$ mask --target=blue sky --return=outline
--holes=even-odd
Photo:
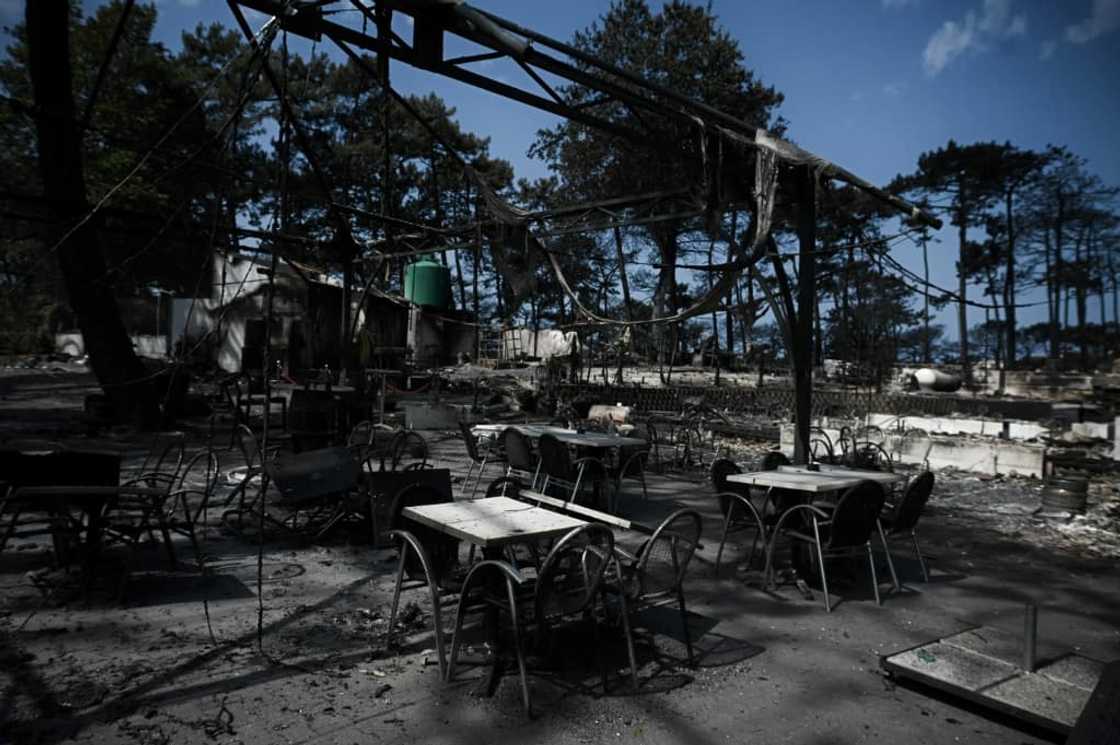
[[[954,139],[962,143],[984,140],[1008,140],[1021,147],[1041,148],[1050,143],[1069,145],[1107,184],[1120,184],[1120,150],[1116,133],[1120,128],[1120,0],[1071,0],[1061,3],[1014,0],[790,0],[783,2],[713,0],[712,7],[726,29],[739,40],[748,64],[765,83],[774,85],[787,96],[780,112],[790,121],[789,136],[801,145],[880,185],[915,167],[918,154]],[[518,177],[546,176],[544,164],[526,158],[536,130],[555,123],[551,116],[475,89],[397,64],[393,71],[394,85],[403,92],[436,92],[456,108],[463,127],[491,137],[492,153],[513,162]],[[528,2],[521,0],[472,0],[479,7],[562,40],[594,21],[609,5],[602,1]],[[225,0],[160,0],[159,39],[176,50],[181,32],[201,21],[233,24]],[[930,246],[933,279],[946,287],[954,284],[955,239],[946,233],[943,243]],[[0,23],[8,24],[22,14],[23,0],[0,0]],[[896,257],[911,268],[921,270],[920,250],[905,243],[895,250]],[[491,71],[520,84],[520,72],[496,65]],[[1041,310],[1026,313],[1023,322],[1041,320]],[[950,332],[955,324],[952,315],[942,315]],[[100,3],[85,1],[87,9]]]

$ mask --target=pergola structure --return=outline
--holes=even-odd
[[[696,306],[670,318],[652,318],[653,323],[675,321],[710,309],[712,300],[747,268],[774,250],[768,229],[778,181],[795,203],[799,247],[796,298],[779,260],[773,260],[780,290],[771,299],[776,315],[784,320],[796,387],[796,462],[807,461],[812,397],[812,323],[816,281],[815,260],[817,192],[821,179],[837,180],[862,190],[911,221],[939,228],[940,221],[912,204],[881,189],[845,169],[731,115],[635,75],[559,41],[456,0],[227,0],[245,35],[254,37],[241,9],[245,7],[275,17],[284,30],[319,42],[325,37],[380,83],[386,95],[405,103],[389,85],[390,59],[444,76],[639,144],[649,142],[652,134],[642,115],[678,121],[695,132],[705,153],[708,143],[732,145],[740,156],[705,167],[705,180],[712,169],[717,182],[730,174],[750,183],[749,194],[732,194],[724,204],[700,187],[620,197],[593,204],[529,214],[510,207],[480,182],[479,187],[495,220],[520,230],[526,252],[541,248],[529,227],[536,225],[539,236],[716,214],[739,200],[752,208],[751,246],[721,268],[724,279]],[[344,206],[335,204],[311,152],[302,148],[326,198],[339,243],[353,246]],[[471,65],[497,59],[513,60],[533,83],[522,88],[489,75]],[[266,65],[265,69],[301,146],[307,140],[278,81]],[[478,53],[449,58],[444,51],[448,33],[475,44]],[[591,98],[578,102],[567,99],[547,77],[591,92]],[[609,119],[598,112],[606,105],[620,105],[633,115],[634,126]],[[404,40],[391,27],[394,12],[411,17],[412,41]],[[604,319],[581,307],[584,315],[596,323],[637,323],[629,319]],[[422,236],[404,249],[418,251],[432,245],[432,236]],[[562,286],[568,287],[557,262],[551,263]],[[359,53],[364,51],[377,55],[376,68]],[[355,27],[337,21],[343,17],[357,20]],[[753,179],[742,178],[753,165]],[[466,233],[454,230],[460,241]]]

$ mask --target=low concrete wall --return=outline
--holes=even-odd
[[[995,439],[976,439],[946,435],[934,435],[918,438],[905,438],[900,435],[888,435],[882,445],[896,462],[919,464],[928,460],[931,468],[953,467],[962,470],[988,474],[998,474],[1042,477],[1046,447]],[[781,449],[788,454],[792,454],[795,440],[794,424],[781,425]],[[839,429],[823,429],[836,444],[839,439]]]
[[[1071,424],[1071,433],[1083,437],[1111,440],[1114,436],[1114,424],[1107,422],[1075,422]]]
[[[970,418],[907,416],[884,414],[869,414],[868,423],[881,428],[886,432],[894,430],[903,431],[911,429],[920,429],[930,433],[949,434],[966,434],[999,437],[1007,436],[1011,440],[1026,440],[1035,438],[1047,433],[1049,429],[1037,423],[1019,420],[1006,420]]]

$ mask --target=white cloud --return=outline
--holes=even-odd
[[[1081,22],[1068,26],[1064,32],[1064,37],[1068,42],[1076,44],[1084,44],[1098,37],[1114,31],[1120,28],[1120,0],[1093,0],[1090,16]]]
[[[883,85],[882,90],[883,94],[889,97],[896,97],[902,94],[906,89],[906,83],[899,83],[893,82]]]
[[[1043,61],[1049,60],[1057,50],[1058,42],[1054,40],[1047,40],[1041,43],[1039,59]]]
[[[935,76],[954,60],[967,51],[980,52],[989,48],[990,43],[1024,35],[1027,28],[1026,15],[1012,13],[1012,0],[983,0],[978,12],[970,9],[960,21],[948,20],[930,37],[923,53],[923,65],[928,75]]]
[[[883,8],[888,9],[902,8],[914,6],[918,4],[918,0],[881,0],[882,6]]]

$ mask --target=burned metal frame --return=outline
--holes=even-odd
[[[375,53],[380,61],[378,77],[386,95],[401,98],[388,86],[388,60],[395,59],[639,144],[659,139],[642,114],[676,120],[687,128],[695,127],[700,138],[719,137],[749,148],[768,151],[789,167],[786,172],[797,198],[796,225],[800,250],[796,306],[788,279],[779,283],[787,315],[790,352],[795,370],[797,432],[794,460],[802,464],[808,457],[812,376],[812,321],[815,287],[815,232],[817,192],[822,179],[835,179],[854,186],[906,216],[912,222],[940,229],[942,221],[915,205],[881,189],[841,167],[728,114],[628,72],[569,45],[463,3],[422,0],[344,0],[363,17],[362,31],[326,19],[324,8],[342,0],[227,0],[245,34],[253,38],[239,6],[277,17],[286,31],[318,41],[325,36],[365,69],[365,60],[350,47]],[[620,219],[606,203],[565,211],[552,210],[529,217],[530,221],[553,223],[554,235],[590,229],[605,229],[661,220],[695,218],[717,205],[697,205],[694,197],[685,210]],[[515,62],[537,86],[529,90],[464,67],[472,63],[507,58]],[[444,56],[445,36],[449,33],[480,46],[482,52],[449,58]],[[589,91],[588,101],[568,101],[544,78],[545,74]],[[595,111],[608,103],[620,105],[630,113],[640,129],[606,119]],[[391,30],[392,12],[401,12],[413,18],[411,45]],[[306,152],[337,222],[339,213],[318,168]],[[269,70],[269,78],[287,115],[291,113],[286,95]],[[645,201],[641,197],[612,206],[633,209]],[[340,237],[353,245],[348,224],[339,224]],[[295,133],[306,151],[302,128],[293,121]],[[364,27],[372,22],[377,35],[366,34]],[[774,269],[782,274],[779,260]]]
[[[553,114],[637,142],[647,141],[651,131],[640,131],[594,114],[594,109],[611,102],[626,107],[642,123],[641,112],[681,120],[713,134],[721,134],[749,146],[774,151],[786,162],[812,164],[822,176],[854,185],[917,222],[939,228],[942,221],[913,204],[879,188],[842,167],[719,110],[644,79],[564,43],[463,3],[438,3],[413,0],[331,0],[301,3],[281,0],[229,0],[235,4],[280,18],[281,26],[293,33],[318,41],[325,35],[342,48],[352,46],[451,78]],[[336,2],[347,4],[376,26],[379,18],[400,11],[413,19],[413,39],[410,45],[393,31],[381,38],[327,19],[323,8]],[[506,58],[516,62],[536,84],[536,90],[529,90],[466,68],[469,63]],[[583,102],[566,101],[544,78],[545,74],[590,90],[598,96]],[[478,54],[444,58],[445,35],[451,33],[486,50]]]

